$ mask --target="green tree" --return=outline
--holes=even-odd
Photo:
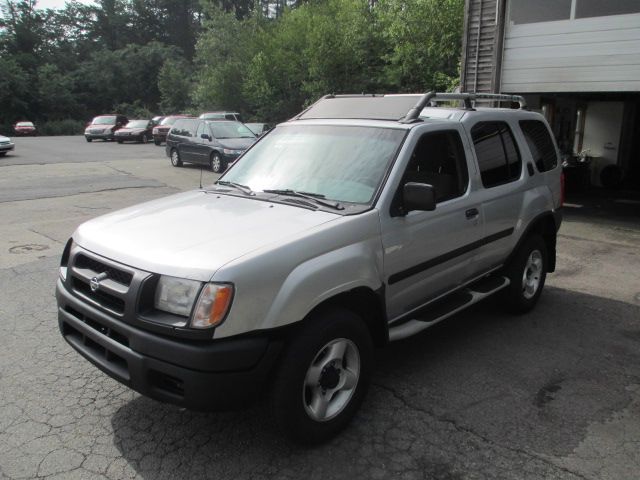
[[[50,64],[46,64],[38,68],[37,77],[37,95],[39,107],[41,112],[47,112],[43,115],[47,120],[56,119],[63,119],[77,115],[80,110],[73,93],[75,85],[74,79],[70,75],[61,73],[56,65]]]
[[[378,0],[375,8],[384,42],[387,47],[382,56],[386,66],[384,70],[384,81],[398,91],[409,91],[446,90],[458,82],[458,68],[461,50],[464,0]]]
[[[181,59],[167,59],[160,70],[158,76],[158,87],[160,94],[160,108],[161,112],[167,114],[181,112],[185,111],[189,107],[191,90],[191,84],[190,67],[188,63]]]

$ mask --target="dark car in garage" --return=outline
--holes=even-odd
[[[198,119],[180,119],[174,125],[167,136],[166,145],[166,154],[171,160],[173,166],[179,167],[185,162],[206,165],[215,173],[221,173],[258,139],[255,134],[241,122],[221,120],[209,121]]]

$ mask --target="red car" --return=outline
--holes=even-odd
[[[178,119],[183,118],[194,118],[189,115],[172,115],[164,118],[158,125],[153,128],[152,133],[155,145],[161,145],[161,143],[166,141],[167,135],[169,131],[173,125]]]
[[[36,128],[33,122],[25,121],[15,123],[14,130],[16,136],[21,136],[36,135]]]

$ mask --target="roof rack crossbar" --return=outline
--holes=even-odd
[[[408,111],[405,117],[401,121],[401,123],[412,123],[418,118],[423,108],[432,102],[458,100],[464,101],[464,109],[470,110],[474,107],[471,102],[478,101],[519,102],[519,109],[526,109],[527,105],[524,97],[517,95],[478,93],[445,93],[427,92],[421,98],[417,104],[412,109]]]

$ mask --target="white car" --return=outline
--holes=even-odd
[[[7,152],[8,152],[14,149],[14,144],[11,140],[10,138],[0,135],[0,157],[5,156]]]

